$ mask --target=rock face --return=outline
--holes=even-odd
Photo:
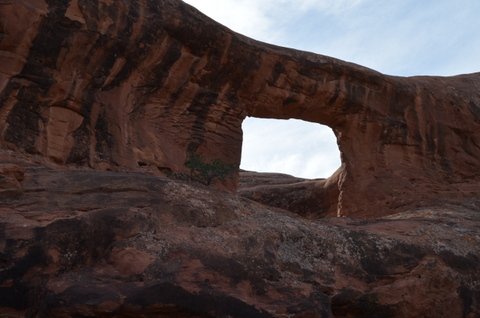
[[[337,184],[331,181],[336,179],[336,176],[326,179],[309,180],[298,178],[283,174],[271,173],[261,173],[245,171],[240,171],[239,177],[239,187],[237,193],[241,196],[264,204],[268,206],[280,208],[297,214],[309,219],[315,219],[326,216],[335,214],[337,210],[337,202],[339,193]]]
[[[331,58],[256,42],[224,28],[179,0],[21,0],[0,2],[0,316],[17,317],[377,317],[480,317],[480,73],[453,77],[393,77]],[[274,118],[296,118],[328,125],[335,131],[342,156],[342,167],[328,179],[304,180],[282,175],[238,172],[242,139],[241,122],[247,116]]]
[[[328,125],[335,131],[342,156],[342,167],[330,182],[338,187],[338,197],[330,212],[340,215],[377,216],[438,202],[451,203],[479,196],[480,151],[480,73],[451,77],[420,77],[404,78],[387,76],[369,69],[327,57],[257,42],[230,31],[178,0],[145,0],[7,1],[1,5],[0,56],[0,139],[2,147],[41,155],[58,163],[88,166],[96,169],[141,171],[184,178],[197,177],[201,182],[235,190],[242,140],[241,123],[245,116],[272,118],[295,118]]]
[[[23,174],[21,195],[0,195],[0,313],[14,317],[321,317],[477,317],[480,313],[480,206],[446,206],[441,209],[419,209],[380,219],[358,220],[347,218],[329,218],[313,221],[211,188],[142,173],[101,171],[83,168],[65,170],[32,162],[16,154],[0,152],[1,165],[15,165]]]

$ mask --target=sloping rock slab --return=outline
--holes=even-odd
[[[4,156],[2,164],[15,163],[23,173],[20,193],[0,197],[0,312],[15,317],[321,317],[476,317],[480,314],[480,216],[478,206],[455,206],[417,210],[380,219],[358,220],[347,218],[330,218],[312,221],[223,192],[158,177],[128,172],[101,172],[87,169],[63,170]]]

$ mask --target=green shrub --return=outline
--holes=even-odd
[[[226,177],[235,171],[235,166],[231,164],[227,164],[217,159],[216,159],[209,163],[204,161],[199,155],[195,154],[190,154],[186,162],[185,161],[185,166],[190,169],[190,179],[201,183],[206,185],[210,185],[214,180],[220,180],[222,181],[226,179]]]

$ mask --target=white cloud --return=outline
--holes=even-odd
[[[293,2],[299,3],[299,7],[303,10],[317,10],[325,13],[338,15],[355,8],[364,2],[364,0],[301,0]]]
[[[216,20],[238,32],[256,39],[276,44],[315,52],[354,62],[389,74],[400,75],[433,74],[443,75],[479,71],[480,61],[477,57],[480,46],[477,31],[480,27],[480,21],[477,14],[480,10],[480,2],[476,0],[435,0],[418,1],[414,0],[394,1],[368,0],[226,0],[219,1],[203,0],[186,0],[191,4]]]
[[[323,125],[296,120],[275,120],[248,118],[243,122],[243,144],[241,169],[268,172],[280,172],[289,174],[299,177],[312,178],[329,177],[340,165],[340,157],[336,139],[331,129]]]
[[[195,7],[213,19],[235,31],[244,35],[260,40],[274,42],[277,36],[274,25],[274,17],[268,16],[276,1],[270,0],[222,0],[221,2],[208,0],[185,0],[183,1]]]
[[[368,0],[222,0],[221,2],[208,0],[185,0],[183,1],[195,7],[213,19],[235,31],[242,34],[259,40],[282,45],[281,44],[287,42],[290,33],[295,32],[291,24],[307,12],[312,11],[321,12],[322,14],[337,15],[342,15]]]
[[[290,41],[289,46],[300,46],[304,49],[350,61],[390,74],[399,75],[416,75],[420,74],[447,75],[478,71],[480,66],[480,61],[473,52],[479,52],[480,43],[477,31],[480,27],[480,19],[476,16],[480,9],[480,2],[473,0],[460,0],[456,2],[445,0],[419,2],[414,0],[394,1],[363,0],[347,7],[333,18],[320,11],[316,13],[318,23],[312,23],[302,31],[311,35],[303,41]]]

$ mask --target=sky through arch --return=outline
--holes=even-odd
[[[329,127],[319,124],[294,119],[286,120],[247,118],[242,124],[243,137],[241,169],[262,172],[277,172],[289,174],[297,177],[310,178],[327,178],[340,167],[340,155],[335,136],[333,132]]]

